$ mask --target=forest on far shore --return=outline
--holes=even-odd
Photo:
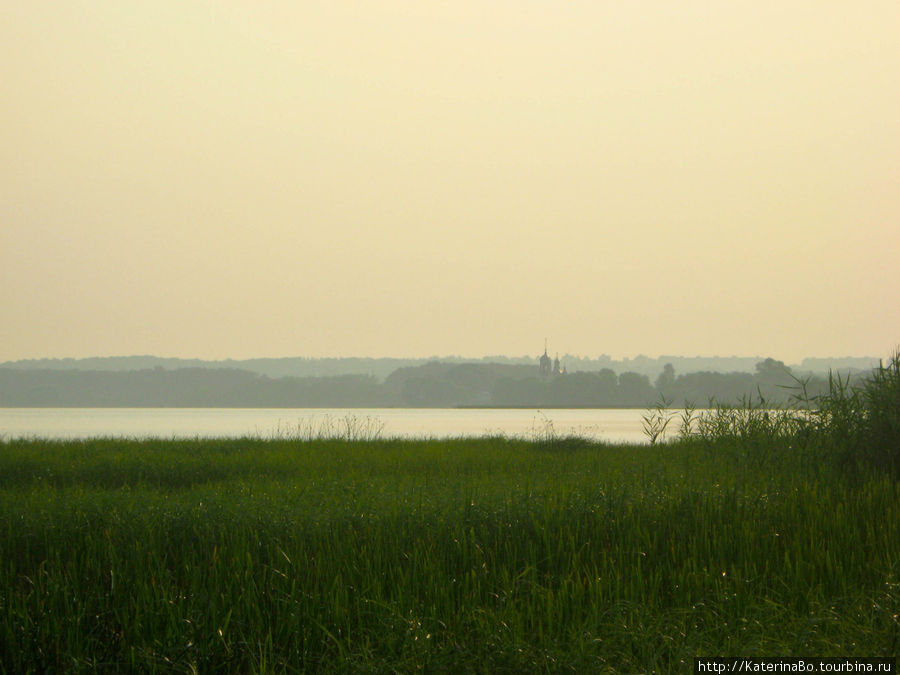
[[[690,404],[702,407],[713,401],[727,405],[761,397],[771,405],[789,405],[797,394],[814,397],[828,392],[828,375],[795,373],[781,361],[769,358],[757,362],[754,372],[678,372],[668,362],[656,378],[638,372],[616,372],[609,368],[540,377],[536,365],[509,363],[432,361],[419,365],[399,367],[382,380],[372,375],[352,374],[318,377],[273,377],[239,368],[153,368],[128,371],[0,368],[0,407],[472,407],[648,407],[664,399],[672,406]],[[845,380],[859,381],[867,371],[846,371],[834,374]]]

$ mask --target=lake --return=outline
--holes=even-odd
[[[638,409],[435,409],[427,408],[333,409],[134,408],[0,408],[0,438],[33,437],[55,439],[70,439],[96,437],[146,438],[241,437],[308,437],[331,431],[341,435],[349,428],[359,435],[376,433],[382,438],[440,438],[494,434],[531,438],[544,436],[551,428],[556,435],[574,435],[613,442],[645,443],[641,417],[646,411]]]

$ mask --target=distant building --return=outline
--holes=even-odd
[[[562,367],[557,352],[555,359],[551,360],[548,354],[546,340],[545,338],[545,349],[543,354],[539,360],[539,373],[542,378],[547,378],[556,376],[567,373],[565,366]]]
[[[549,377],[551,374],[551,360],[547,353],[546,340],[545,342],[545,350],[543,354],[540,358],[539,365],[539,370],[541,377]]]

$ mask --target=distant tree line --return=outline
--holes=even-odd
[[[147,369],[128,371],[0,368],[0,406],[9,407],[455,407],[459,406],[538,407],[647,407],[664,398],[676,407],[690,402],[701,407],[711,401],[734,403],[761,396],[773,404],[785,404],[800,391],[800,381],[783,362],[767,359],[757,363],[756,372],[696,372],[680,374],[668,363],[653,383],[645,373],[625,372],[619,374],[608,368],[591,372],[576,372],[540,379],[534,365],[477,362],[471,363],[434,362],[398,368],[382,381],[371,375],[343,375],[327,377],[272,377],[240,369],[216,368]],[[803,380],[807,395],[814,396],[827,392],[827,377],[809,376]]]
[[[288,377],[329,377],[345,375],[371,375],[382,381],[400,368],[413,368],[433,363],[491,365],[520,365],[530,369],[536,362],[535,357],[486,356],[479,359],[468,359],[457,356],[422,358],[375,358],[353,357],[319,358],[294,357],[214,360],[167,358],[147,355],[143,356],[27,359],[0,363],[0,369],[34,370],[134,371],[158,368],[177,370],[193,368],[243,370],[273,378]],[[570,372],[599,372],[609,369],[618,374],[629,372],[642,374],[655,379],[667,363],[680,373],[712,372],[727,373],[753,373],[761,357],[709,357],[661,356],[653,358],[641,355],[617,360],[607,355],[590,358],[566,354],[559,357]],[[791,368],[798,373],[825,375],[829,370],[869,371],[878,365],[879,359],[870,357],[846,357],[842,358],[807,358]]]

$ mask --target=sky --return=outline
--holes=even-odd
[[[206,358],[539,354],[544,347],[575,355],[763,355],[794,363],[806,356],[888,356],[900,342],[900,5],[894,0],[753,0],[381,1],[6,0],[0,11],[0,359],[148,354]]]

